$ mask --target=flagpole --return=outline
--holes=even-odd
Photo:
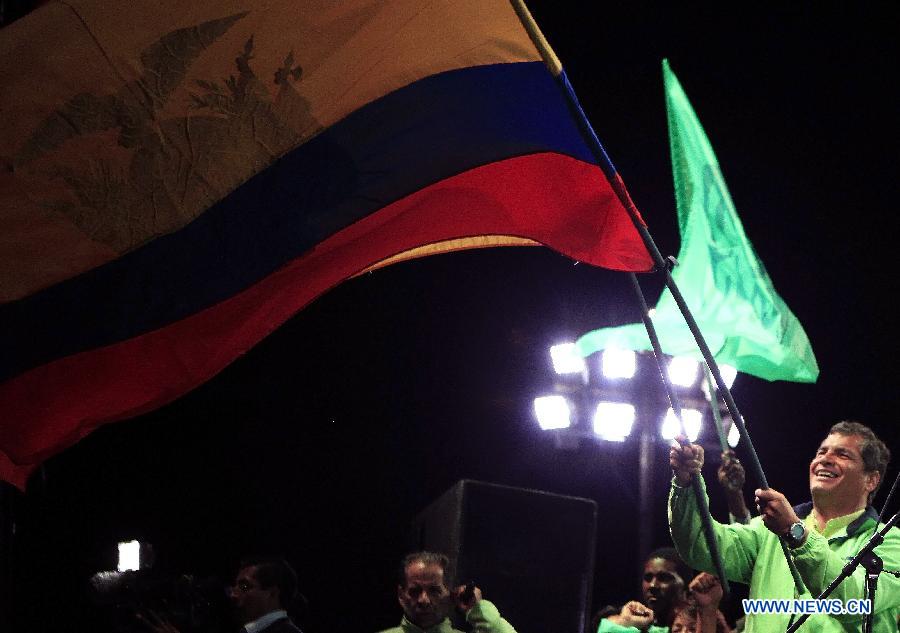
[[[602,146],[579,102],[558,58],[554,53],[522,0],[510,0],[515,11],[551,73],[557,78],[583,134],[599,165],[606,175],[613,189],[632,221],[655,264],[655,268],[664,275],[664,281],[687,324],[716,383],[750,456],[751,466],[763,490],[769,488],[764,472],[739,410],[712,354],[693,316],[671,274],[665,260],[655,243],[614,166]],[[805,588],[785,542],[780,539],[783,553],[790,569],[799,595],[805,593]]]
[[[708,367],[714,377],[720,392],[745,444],[751,461],[751,465],[762,489],[767,490],[769,486],[754,446],[746,430],[744,422],[730,391],[725,382],[718,366],[693,316],[655,244],[645,226],[639,222],[636,216],[632,214],[632,219],[644,239],[648,249],[652,246],[651,253],[659,268],[661,263],[665,279],[665,283],[690,329]],[[806,590],[792,557],[784,540],[779,539],[784,556],[792,575],[798,595],[802,595]],[[630,205],[634,206],[623,185],[622,190]]]
[[[511,0],[511,4],[527,33],[540,54],[545,64],[554,77],[558,77],[562,72],[562,66],[560,61],[544,36],[524,2],[524,0]]]
[[[640,287],[637,277],[634,273],[629,273],[630,280],[641,308],[641,317],[650,339],[659,372],[664,385],[669,402],[681,428],[681,433],[685,438],[687,434],[684,426],[680,404],[670,379],[664,368],[663,355],[655,327],[649,314],[649,309],[644,295]],[[701,522],[707,544],[723,589],[724,596],[728,597],[730,593],[730,586],[724,571],[724,566],[715,536],[711,513],[708,506],[708,501],[702,490],[702,486],[698,477],[692,477],[691,485],[700,509]],[[685,446],[689,442],[685,439],[681,444]]]
[[[722,423],[721,414],[718,407],[718,393],[708,366],[704,364],[704,374],[710,396],[710,404],[715,426],[720,443],[721,450],[724,454],[729,448],[726,435]]]

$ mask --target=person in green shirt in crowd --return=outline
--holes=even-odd
[[[650,553],[642,565],[641,580],[641,600],[629,601],[619,609],[611,606],[605,607],[595,616],[596,626],[592,626],[592,633],[619,633],[639,631],[646,631],[650,633],[663,633],[668,630],[668,624],[676,606],[685,600],[685,591],[693,574],[673,547],[661,547]]]
[[[686,606],[690,591],[688,585],[694,574],[673,547],[661,547],[651,553],[642,565],[642,602],[630,601],[620,608],[609,605],[599,610],[592,619],[588,633],[634,633],[638,631],[650,633],[667,633],[678,605]],[[750,515],[743,497],[745,474],[743,466],[732,450],[722,453],[722,462],[716,476],[725,494],[731,522],[749,523]],[[714,576],[703,574],[707,577],[693,587],[697,594],[718,581]],[[721,593],[712,605],[717,618],[722,615],[718,610]],[[709,595],[705,593],[701,597],[701,606]]]
[[[832,426],[810,463],[808,473],[812,502],[793,507],[781,492],[773,489],[755,490],[756,504],[760,514],[745,524],[713,525],[728,580],[749,584],[750,599],[810,599],[820,594],[828,584],[838,576],[849,558],[853,557],[875,533],[878,515],[870,504],[883,479],[890,456],[887,447],[868,427],[857,422],[841,422]],[[670,461],[674,475],[669,502],[669,521],[673,541],[686,562],[699,569],[712,571],[714,567],[703,536],[698,507],[690,484],[693,476],[702,479],[703,449],[697,444],[671,448]],[[900,579],[883,573],[879,578],[875,602],[872,606],[874,630],[883,633],[898,630],[897,620],[900,615]],[[861,630],[862,616],[855,613],[822,613],[810,617],[800,630],[842,633]],[[745,630],[749,633],[784,633],[792,618],[790,613],[752,613],[747,615]],[[874,552],[883,560],[885,570],[900,571],[900,530],[892,528]],[[846,606],[849,600],[863,598],[865,571],[860,567],[830,595]],[[781,547],[781,539],[786,543],[806,589],[798,595]]]
[[[452,627],[448,614],[453,607],[465,615],[466,620],[472,627],[472,633],[516,633],[511,624],[501,617],[496,607],[490,602],[482,598],[482,590],[477,587],[459,586],[452,590],[447,585],[452,584],[446,575],[449,564],[448,558],[442,554],[424,551],[407,555],[401,562],[397,591],[398,601],[404,613],[400,626],[388,629],[380,633],[461,633]]]
[[[643,565],[641,580],[641,601],[630,601],[620,608],[609,606],[601,609],[595,616],[589,633],[667,633],[676,613],[689,605],[696,608],[696,613],[704,615],[709,611],[714,622],[720,617],[718,606],[722,596],[721,586],[714,576],[703,573],[694,578],[692,571],[671,546],[656,549],[648,556]]]

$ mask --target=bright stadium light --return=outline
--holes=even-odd
[[[688,438],[691,442],[695,442],[699,435],[701,428],[703,415],[701,411],[693,409],[684,409],[682,412],[684,424],[685,425]]]
[[[140,543],[136,540],[118,543],[118,560],[117,571],[122,572],[136,570],[140,569]]]
[[[735,423],[732,420],[730,426],[727,436],[727,442],[731,448],[735,448],[738,444],[740,440],[740,432]],[[746,419],[743,420],[746,426]]]
[[[580,373],[585,370],[585,365],[584,360],[577,350],[575,343],[564,343],[550,347],[550,353],[554,369],[557,374],[563,374]]]
[[[695,409],[682,409],[682,418],[684,422],[686,433],[689,441],[695,442],[699,434],[702,421],[702,412]],[[666,414],[661,427],[661,434],[664,439],[671,440],[675,438],[681,431],[680,425],[676,416],[670,407]]]
[[[571,411],[568,402],[564,396],[557,395],[539,397],[534,399],[534,409],[539,425],[542,430],[550,430],[567,428],[571,426]]]
[[[681,429],[677,419],[674,415],[671,408],[670,408],[663,420],[661,431],[662,438],[666,440],[673,440],[681,431]]]
[[[593,420],[593,427],[595,434],[604,439],[611,441],[623,441],[629,435],[636,416],[635,407],[629,403],[602,401],[597,406]]]
[[[607,378],[631,378],[635,375],[636,369],[636,355],[634,351],[614,348],[608,348],[602,351],[601,360],[601,364],[603,375]]]
[[[669,361],[668,372],[669,377],[673,384],[683,387],[690,387],[694,385],[696,381],[699,367],[699,363],[693,359],[685,357],[674,357]]]
[[[720,373],[727,387],[730,389],[734,383],[738,372],[737,369],[729,365],[723,364],[719,365]]]
[[[719,366],[720,373],[726,385],[729,389],[733,386],[738,372],[736,368],[721,363]],[[710,396],[710,387],[707,380],[703,380],[701,386],[704,396],[709,400],[713,400]]]

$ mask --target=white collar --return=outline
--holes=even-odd
[[[287,611],[280,609],[268,613],[255,620],[244,625],[244,630],[248,633],[258,633],[263,630],[271,624],[276,621],[287,617]]]

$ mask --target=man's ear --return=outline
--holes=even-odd
[[[403,585],[399,584],[398,583],[397,590],[397,594],[398,600],[401,604],[402,606],[403,602],[404,594],[404,589]]]
[[[879,483],[881,479],[881,475],[879,471],[875,471],[868,474],[868,478],[866,484],[866,491],[871,492],[877,488]]]

